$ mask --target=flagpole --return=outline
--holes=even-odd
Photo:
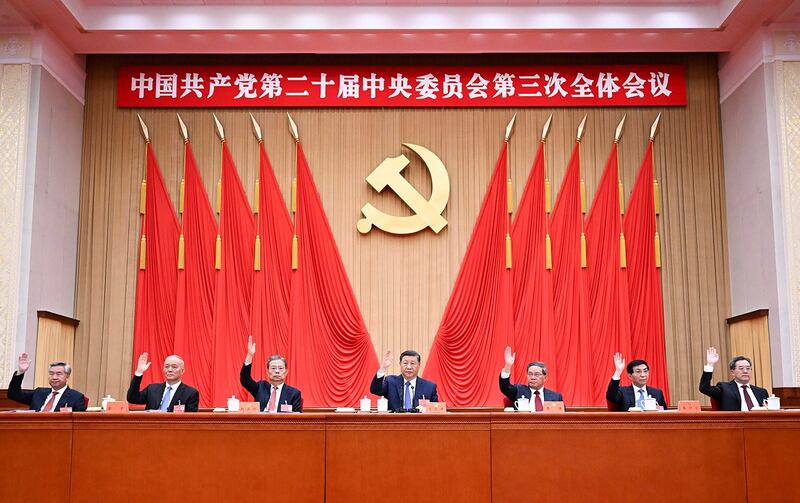
[[[551,205],[551,193],[550,182],[547,174],[546,153],[546,140],[549,133],[553,116],[551,113],[542,129],[540,140],[542,151],[542,160],[544,183],[545,223],[545,270],[552,270],[552,253],[551,240],[549,232]]]
[[[586,196],[584,178],[580,178],[580,189],[581,223],[580,246],[580,250],[581,268],[587,268],[587,256],[585,230]],[[581,158],[581,143],[588,114],[585,114],[578,128],[576,141],[578,145],[578,157],[579,175],[580,177]]]
[[[512,251],[510,229],[511,231],[511,217],[513,210],[513,187],[510,170],[511,161],[510,156],[510,139],[514,128],[516,117],[516,112],[512,117],[507,126],[505,131],[504,146],[507,158],[506,164],[507,186],[507,210],[506,237],[505,241],[506,247],[506,269],[512,269]]]
[[[260,160],[261,150],[263,147],[263,137],[261,129],[258,123],[251,112],[250,114],[251,122],[254,134],[258,142],[259,148],[259,174],[256,179],[254,192],[255,192],[253,205],[256,218],[256,235],[254,249],[254,271],[261,271],[261,251],[260,228],[261,213],[260,204]]]
[[[140,124],[142,134],[145,141],[145,176],[141,183],[139,203],[140,207],[140,215],[144,216],[146,207],[146,184],[147,168],[148,148],[151,143],[151,141],[148,128],[139,114],[136,115]],[[141,222],[142,230],[140,243],[139,270],[145,270],[146,266],[146,237],[145,220],[143,217]]]
[[[622,226],[623,221],[622,216],[624,213],[624,190],[620,173],[619,152],[617,147],[615,154],[617,166],[618,186],[618,192],[620,209],[618,217],[619,219],[620,232],[619,241],[619,268],[627,268],[626,242],[625,241],[624,230]],[[613,145],[618,146],[620,140],[622,135],[627,114],[624,114],[616,129]]]
[[[185,201],[185,190],[186,168],[188,148],[189,139],[188,130],[185,124],[182,120],[179,114],[176,114],[179,125],[179,127],[184,143],[184,173],[180,183],[179,204],[179,212],[181,216],[181,233],[179,238],[178,261],[178,269],[182,271],[185,267],[185,238],[183,224],[183,216]]]
[[[220,178],[217,187],[217,211],[220,216],[220,222],[221,224],[222,188],[222,178],[224,171],[224,149],[225,137],[223,128],[216,115],[212,113],[212,115],[215,125],[216,132],[221,143],[222,148],[221,157],[221,167]],[[215,267],[218,271],[221,269],[222,253],[221,226],[220,226],[215,245]]]
[[[287,113],[290,132],[295,141],[294,159],[295,175],[292,182],[291,201],[291,206],[293,218],[293,223],[294,231],[292,241],[292,251],[291,260],[292,270],[298,269],[299,247],[297,235],[296,217],[297,205],[297,174],[298,150],[300,142],[298,129],[290,114]]]
[[[651,144],[651,158],[653,170],[653,186],[654,208],[654,217],[655,229],[656,227],[654,238],[655,260],[655,264],[657,268],[661,268],[661,248],[660,237],[657,226],[657,217],[660,213],[660,192],[658,183],[655,177],[655,165],[653,152],[654,148],[654,140],[662,113],[659,113],[651,127],[649,140]]]

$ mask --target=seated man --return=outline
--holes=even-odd
[[[288,372],[286,359],[278,355],[271,355],[267,361],[267,369],[269,382],[262,380],[255,382],[251,376],[251,366],[256,347],[251,335],[248,340],[248,346],[246,358],[240,372],[240,383],[253,397],[256,401],[260,402],[260,410],[268,412],[302,412],[302,399],[300,390],[284,383]],[[291,410],[281,410],[281,405],[291,405]]]
[[[699,391],[717,401],[722,411],[748,411],[757,406],[762,406],[763,402],[768,396],[767,390],[750,384],[752,367],[751,359],[741,356],[735,356],[729,363],[729,370],[732,380],[728,382],[720,382],[712,387],[711,382],[714,366],[720,358],[716,348],[710,347],[707,351],[707,363],[704,367],[699,386]]]
[[[386,376],[392,361],[392,353],[389,349],[384,355],[382,365],[371,382],[370,393],[388,398],[388,409],[394,411],[416,410],[420,399],[427,399],[433,402],[438,402],[436,384],[418,376],[421,360],[420,354],[412,350],[407,350],[401,353],[400,358],[401,375]]]
[[[547,369],[545,364],[541,362],[530,362],[527,367],[527,385],[515,384],[510,384],[510,377],[512,368],[516,358],[516,354],[512,352],[511,347],[506,347],[504,353],[505,365],[500,374],[499,382],[500,390],[512,403],[516,409],[516,402],[519,397],[524,397],[531,401],[533,411],[540,412],[544,410],[543,401],[563,401],[563,396],[559,393],[544,387],[547,377]]]
[[[194,388],[182,383],[180,377],[185,372],[184,360],[176,355],[170,355],[164,360],[163,371],[166,382],[154,383],[146,386],[144,390],[140,390],[143,373],[148,370],[152,362],[148,362],[148,353],[146,352],[139,356],[138,364],[127,393],[127,401],[134,404],[144,404],[146,410],[158,410],[164,412],[172,412],[175,405],[184,405],[185,412],[197,412],[199,404],[199,392]]]
[[[644,410],[645,406],[644,401],[647,397],[656,398],[657,404],[664,408],[667,407],[662,390],[647,385],[649,374],[649,366],[645,360],[636,359],[627,364],[627,372],[632,382],[631,386],[620,387],[620,379],[623,371],[626,367],[622,354],[618,352],[614,356],[615,371],[607,388],[606,400],[616,405],[620,411],[627,411],[634,406]]]
[[[30,410],[46,412],[55,412],[64,407],[71,407],[73,411],[86,411],[86,402],[83,394],[66,386],[72,370],[70,365],[62,361],[54,362],[49,364],[48,377],[50,387],[40,387],[31,391],[20,389],[24,375],[30,366],[31,360],[27,353],[22,353],[18,360],[18,369],[14,374],[8,387],[8,398],[21,403],[29,405]]]

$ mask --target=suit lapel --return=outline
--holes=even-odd
[[[404,386],[405,380],[402,376],[398,376],[396,387],[397,389],[400,405],[401,408],[405,407],[404,406]]]
[[[69,391],[69,387],[65,387],[64,391],[60,394],[59,400],[57,401],[53,410],[55,411],[60,410],[61,406],[66,406],[67,400],[67,395]]]

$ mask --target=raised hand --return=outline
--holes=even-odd
[[[140,356],[138,360],[137,367],[135,374],[141,375],[148,370],[151,364],[148,360],[149,356],[147,352],[143,352]]]
[[[27,353],[23,352],[19,357],[18,362],[18,376],[26,372],[30,366],[32,361]]]
[[[248,336],[247,349],[247,354],[245,360],[245,365],[248,365],[252,363],[256,350],[256,344],[253,340],[252,335]]]
[[[392,352],[391,350],[387,350],[384,354],[383,356],[381,370],[382,373],[385,374],[387,373],[392,364]]]
[[[618,352],[614,354],[614,361],[615,369],[614,378],[620,378],[625,367],[625,360],[622,353]]]
[[[716,364],[719,360],[720,358],[717,349],[714,347],[709,347],[706,354],[707,364],[712,366]]]
[[[514,363],[516,358],[516,354],[512,352],[511,346],[507,346],[504,351],[504,358],[505,366],[504,371],[509,372]]]

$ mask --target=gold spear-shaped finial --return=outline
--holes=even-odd
[[[578,127],[577,132],[577,140],[579,143],[582,139],[582,136],[584,132],[585,125],[588,115],[589,114],[585,114],[584,117]]]
[[[289,124],[289,130],[293,137],[295,141],[299,141],[299,135],[297,126],[293,120],[290,114],[287,113],[287,116]]]
[[[657,130],[661,115],[661,113],[659,113],[652,125],[651,127],[650,134],[650,138],[649,136],[650,141],[653,141]]]
[[[143,136],[146,142],[149,143],[151,142],[148,129],[146,125],[140,115],[137,112],[137,117],[139,121],[141,128]]]
[[[505,132],[505,141],[509,141],[512,134],[513,134],[513,129],[515,124],[516,116],[516,112],[512,117],[507,126]]]
[[[182,120],[179,114],[176,113],[177,118],[179,125],[179,126],[184,142],[188,142],[189,141],[188,130],[185,124]]]
[[[553,116],[551,113],[543,127],[541,138],[541,141],[545,141],[549,133],[550,127]]]
[[[615,131],[614,143],[618,143],[621,137],[624,128],[624,124],[626,119],[626,114],[624,114]]]
[[[263,138],[261,129],[258,123],[252,114],[253,113],[249,113],[252,122],[253,132],[259,143],[263,143]]]
[[[223,142],[225,142],[225,137],[223,127],[216,115],[212,113],[216,128],[219,139]]]

